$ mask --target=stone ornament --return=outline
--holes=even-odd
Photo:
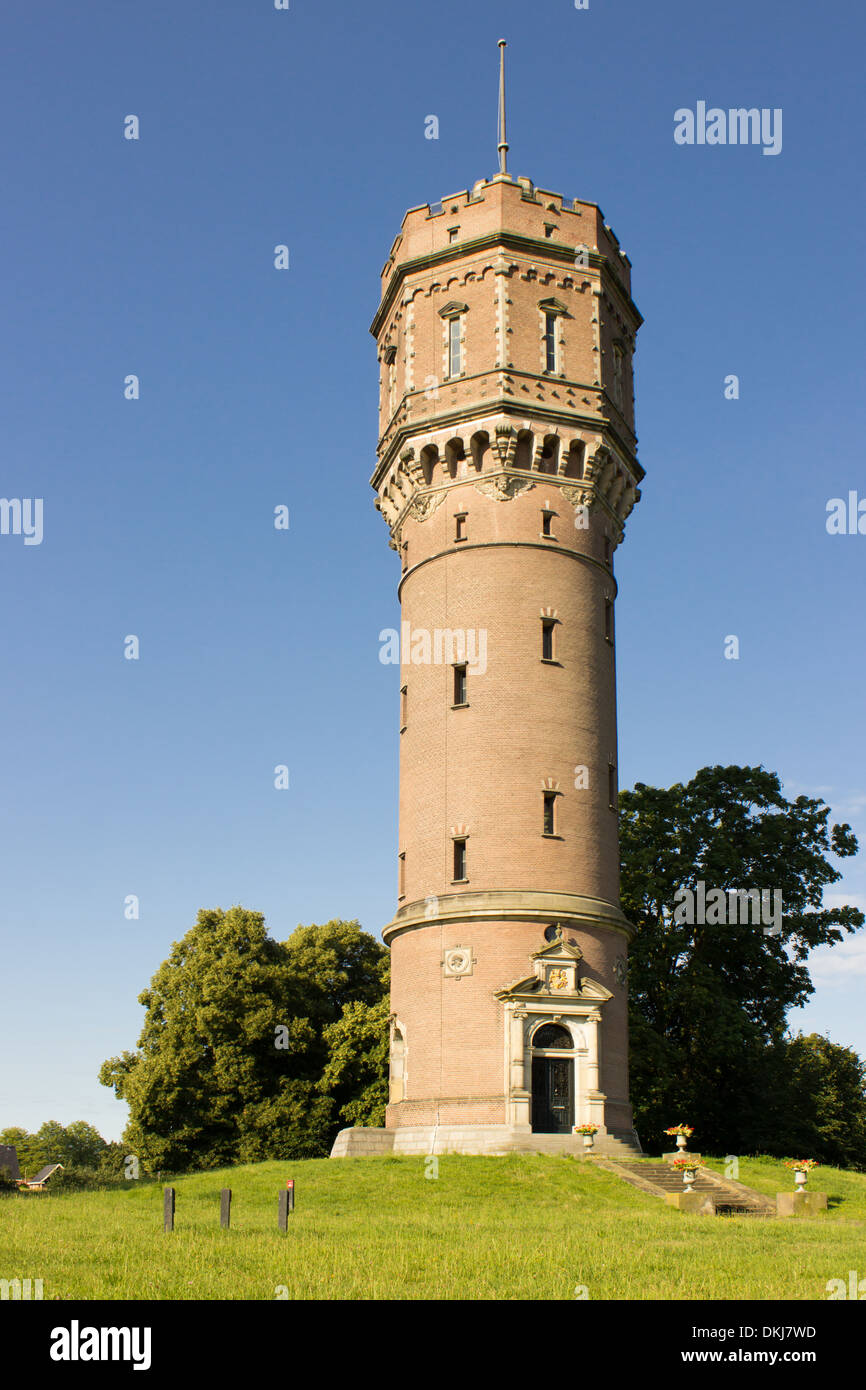
[[[462,947],[448,949],[444,953],[444,973],[446,977],[459,977],[471,975],[473,971],[473,960],[471,948]]]
[[[416,520],[423,522],[437,510],[445,498],[445,491],[416,496],[409,507],[409,514]]]
[[[535,485],[531,480],[521,475],[499,473],[488,479],[477,480],[473,482],[474,488],[483,495],[494,500],[501,501],[508,500],[525,491],[532,489]]]

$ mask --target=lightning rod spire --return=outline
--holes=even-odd
[[[499,142],[497,147],[499,156],[500,175],[506,175],[506,156],[509,147],[506,140],[505,84],[505,68],[504,64],[506,41],[502,39],[497,42],[500,50],[499,116],[498,130]]]

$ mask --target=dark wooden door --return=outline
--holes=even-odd
[[[574,1121],[574,1064],[572,1058],[535,1057],[532,1063],[532,1131],[542,1133],[571,1133]]]

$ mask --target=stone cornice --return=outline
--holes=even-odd
[[[607,403],[615,413],[616,419],[598,412],[586,413],[535,401],[529,402],[504,394],[480,402],[476,399],[470,407],[462,406],[397,428],[380,458],[370,479],[371,486],[377,488],[398,455],[406,445],[419,438],[456,425],[479,428],[488,417],[498,415],[523,422],[530,418],[565,426],[574,431],[587,430],[597,433],[606,432],[628,460],[629,466],[639,484],[645,476],[645,471],[635,457],[636,438],[613,403],[600,386],[561,378],[538,378],[537,374],[514,369],[497,368],[460,379],[466,382],[496,375],[531,380],[553,380],[562,388],[592,393]],[[404,396],[387,427],[385,437],[408,397]],[[626,425],[627,435],[623,435],[617,423],[620,419]],[[408,394],[413,397],[424,393],[417,391]]]
[[[577,930],[583,927],[610,931],[630,941],[635,931],[618,906],[600,899],[577,894],[534,890],[482,890],[431,897],[406,904],[399,909],[394,918],[383,930],[383,938],[388,945],[395,936],[405,931],[439,926],[447,922],[470,923],[474,921],[534,921],[548,923],[558,922]]]
[[[395,265],[390,281],[370,328],[371,334],[377,338],[405,280],[411,274],[420,270],[466,259],[470,254],[501,248],[538,259],[566,264],[575,268],[575,247],[550,240],[532,237],[516,232],[501,229],[446,246],[437,251],[414,257]],[[588,247],[587,252],[588,266],[579,266],[581,270],[595,270],[618,295],[633,321],[635,332],[643,322],[642,316],[614,270],[612,259]]]

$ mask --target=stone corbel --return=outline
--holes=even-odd
[[[393,525],[399,513],[399,509],[387,491],[383,491],[377,503],[378,508],[389,526]]]
[[[507,466],[512,464],[516,450],[517,440],[516,431],[509,425],[496,425],[493,445],[502,465]]]
[[[610,507],[615,511],[617,510],[617,504],[626,486],[626,479],[624,474],[619,474],[614,480],[606,499]]]
[[[630,514],[637,502],[640,498],[641,494],[639,489],[635,488],[633,484],[629,483],[622,496],[616,509],[618,517],[622,523]]]
[[[413,488],[424,487],[423,469],[420,463],[415,457],[415,450],[411,447],[407,447],[401,452],[400,461],[402,469],[407,476]]]

